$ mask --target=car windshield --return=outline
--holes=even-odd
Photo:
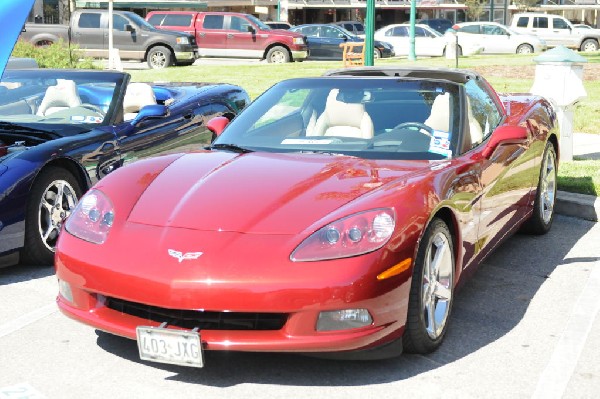
[[[126,15],[131,19],[139,26],[145,28],[143,29],[152,30],[156,30],[156,28],[148,22],[138,15],[132,12],[126,13]]]
[[[371,159],[416,159],[433,160],[453,157],[459,137],[460,106],[458,85],[452,83],[427,79],[370,78],[327,78],[293,79],[277,84],[254,101],[248,109],[241,113],[214,142],[222,148],[233,146],[255,151],[342,154]]]
[[[125,74],[117,72],[52,70],[37,69],[39,70],[11,70],[6,72],[0,82],[0,122],[7,122],[17,126],[53,131],[61,135],[70,135],[108,124],[112,117],[120,91],[124,81]]]
[[[259,19],[255,17],[252,15],[247,15],[248,19],[249,19],[255,24],[262,30],[271,30],[271,27],[270,27]]]

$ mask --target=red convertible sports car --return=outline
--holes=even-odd
[[[558,141],[555,114],[547,100],[531,95],[498,95],[481,76],[467,70],[358,68],[330,72],[327,76],[283,81],[269,89],[232,121],[215,117],[208,125],[219,137],[205,150],[138,161],[107,176],[85,194],[66,223],[58,242],[55,261],[60,290],[57,304],[66,315],[99,329],[137,340],[141,359],[202,367],[204,351],[268,351],[306,353],[355,359],[374,359],[399,355],[402,351],[426,353],[437,349],[447,332],[455,291],[501,241],[520,228],[541,235],[549,230],[553,221],[558,157]]]

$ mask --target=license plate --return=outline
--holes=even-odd
[[[200,337],[198,333],[157,327],[145,327],[139,326],[136,330],[139,353],[142,360],[186,366],[197,367],[203,367],[204,363],[202,348],[200,342]]]

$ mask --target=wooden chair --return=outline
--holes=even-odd
[[[366,47],[364,42],[345,42],[340,44],[340,46],[343,50],[343,67],[358,66],[364,66],[365,52],[365,47]]]

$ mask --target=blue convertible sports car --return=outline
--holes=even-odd
[[[247,93],[237,86],[222,84],[159,84],[131,83],[128,73],[108,71],[55,70],[38,69],[34,70],[6,70],[0,82],[0,267],[22,261],[33,264],[49,264],[53,262],[54,249],[63,220],[68,216],[83,193],[96,181],[117,168],[137,159],[187,149],[199,148],[212,140],[212,134],[206,127],[206,122],[216,116],[233,117],[250,102]]]

